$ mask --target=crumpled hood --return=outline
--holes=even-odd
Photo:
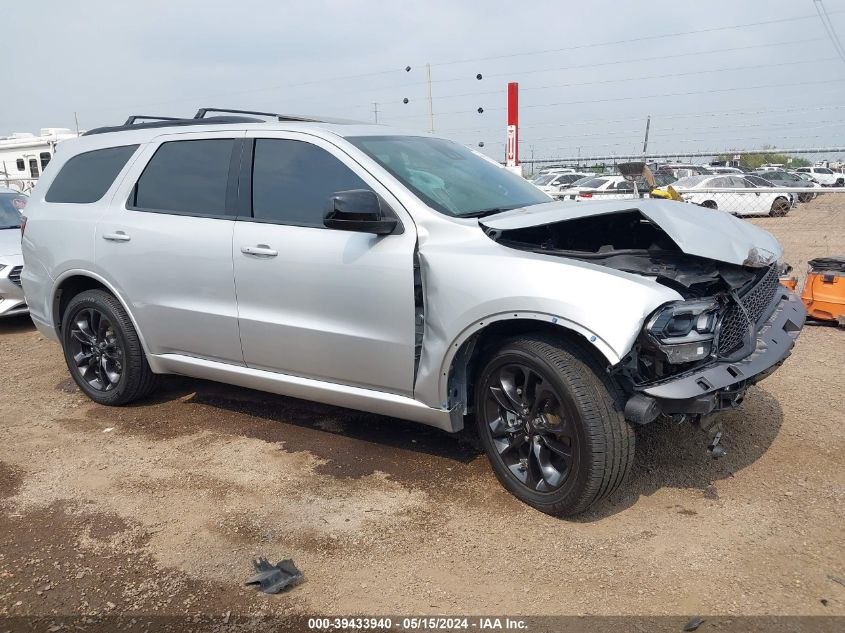
[[[664,231],[685,253],[733,264],[758,267],[767,265],[781,257],[783,250],[781,245],[770,233],[725,212],[670,200],[650,199],[616,200],[602,201],[557,201],[510,210],[478,220],[483,227],[496,230],[510,230],[537,226],[592,216],[628,211],[635,209]]]
[[[0,256],[17,255],[21,254],[21,234],[20,229],[14,228],[16,229],[0,229]]]

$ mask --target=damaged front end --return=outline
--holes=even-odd
[[[596,207],[597,214],[585,214],[583,204],[576,217],[547,222],[501,222],[484,225],[487,236],[502,245],[525,251],[573,259],[653,279],[657,283],[675,290],[682,299],[664,304],[646,318],[638,338],[623,359],[610,370],[628,397],[624,415],[633,423],[646,424],[662,416],[702,422],[707,415],[741,404],[747,387],[771,373],[788,356],[806,317],[802,303],[779,283],[778,246],[767,233],[759,239],[749,239],[757,229],[736,225],[736,234],[730,235],[731,222],[742,223],[724,214],[716,219],[703,209],[696,241],[690,234],[689,205],[661,202],[662,206],[625,210]],[[677,207],[678,217],[667,216],[667,204]],[[710,233],[708,224],[719,229]]]

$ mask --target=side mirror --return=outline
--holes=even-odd
[[[383,215],[379,200],[375,193],[369,190],[349,190],[334,193],[329,199],[328,206],[324,219],[324,226],[331,229],[370,233],[381,235],[392,234],[396,227],[398,221],[394,218],[387,218]]]

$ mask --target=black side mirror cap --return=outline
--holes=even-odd
[[[334,193],[330,198],[324,220],[324,226],[331,229],[370,233],[378,235],[385,235],[393,233],[399,221],[394,218],[384,217],[378,196],[370,190],[349,190]]]

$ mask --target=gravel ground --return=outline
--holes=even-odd
[[[652,425],[639,434],[635,467],[625,486],[590,513],[573,520],[553,519],[518,503],[497,484],[483,456],[443,434],[414,424],[201,381],[171,377],[151,401],[121,409],[99,407],[82,396],[68,376],[59,348],[39,335],[26,318],[0,322],[0,372],[5,379],[0,407],[0,615],[99,614],[351,614],[752,614],[845,615],[845,587],[828,577],[845,577],[843,498],[845,491],[845,330],[807,326],[785,367],[752,389],[742,407],[725,415],[727,457],[714,462],[705,454],[704,435],[686,426]],[[810,257],[845,253],[845,197],[830,194],[792,211],[788,217],[753,220],[783,241],[788,257],[801,275]],[[293,558],[306,575],[306,581],[287,593],[269,597],[242,585],[255,557]]]

